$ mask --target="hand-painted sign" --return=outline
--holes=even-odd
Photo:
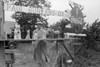
[[[81,7],[82,6],[76,3],[72,2],[71,4],[70,2],[71,9],[72,7],[71,13],[71,17],[70,22],[71,20],[71,27],[75,30],[73,31],[78,32],[82,31],[84,20],[83,14],[82,11],[83,8]]]
[[[85,7],[77,3],[70,1],[69,0],[69,4],[73,6],[76,6],[81,9],[85,9],[83,8]]]
[[[78,6],[74,6],[73,8],[72,6],[71,15],[71,19],[72,23],[76,23],[82,24],[83,20],[83,15],[82,11]],[[73,21],[74,21],[75,22],[73,22]],[[80,22],[81,22],[82,23],[80,23]]]
[[[44,9],[32,7],[27,6],[29,7],[21,6],[17,6],[9,3],[5,3],[4,6],[4,10],[11,11],[15,11],[16,13],[16,11],[30,13],[34,13],[43,15],[47,15],[48,17],[48,15],[57,16],[70,17],[71,16],[69,11],[66,12],[53,10],[47,9],[44,8]]]

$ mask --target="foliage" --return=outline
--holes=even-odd
[[[67,20],[69,19],[63,19],[58,22],[50,26],[52,28],[55,30],[63,31],[65,28],[65,26],[69,24],[71,22]]]
[[[35,24],[36,26],[37,21],[39,21],[43,22],[44,26],[47,27],[48,27],[47,19],[43,18],[42,16],[38,14],[34,14],[22,12],[15,12],[12,16],[12,18],[16,20],[16,21],[21,27],[21,33],[23,40],[25,38],[27,34],[27,30],[30,30],[30,38],[32,38],[32,33],[35,29]],[[50,8],[51,6],[50,7],[50,2],[49,2],[45,0],[18,0],[14,3],[15,5],[26,6],[35,7],[40,8],[44,8],[45,7]]]
[[[26,6],[38,7],[36,8],[40,7],[38,8],[43,8],[43,6],[46,7],[50,8],[51,7],[50,2],[49,2],[46,0],[17,0],[15,3],[15,5]]]
[[[69,19],[63,19],[61,20],[55,24],[51,25],[51,28],[55,30],[56,32],[56,30],[60,31],[60,34],[63,39],[64,35],[64,34],[66,26],[67,25],[71,22],[67,20]]]
[[[99,49],[100,50],[99,44],[96,43],[99,42],[100,38],[100,21],[96,20],[90,27],[88,24],[87,29],[85,33],[87,35],[85,39],[85,41],[89,48],[90,47],[91,47],[97,50]]]
[[[86,33],[88,40],[93,41],[97,41],[100,37],[100,21],[97,21],[97,20],[90,26],[88,25]]]
[[[86,26],[87,28],[85,32],[84,32],[86,35],[86,37],[81,39],[83,44],[82,46],[81,44],[81,47],[76,46],[78,47],[75,49],[76,51],[77,49],[78,48],[78,50],[76,54],[75,55],[76,62],[74,66],[76,67],[80,65],[82,65],[80,67],[96,66],[98,66],[98,64],[100,60],[99,61],[100,51],[100,21],[98,21],[98,19],[91,25],[87,24],[89,25]]]

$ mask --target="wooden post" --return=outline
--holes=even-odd
[[[5,67],[5,52],[4,47],[4,43],[0,41],[0,67]]]
[[[3,39],[4,36],[2,35],[4,34],[3,29],[4,17],[4,4],[2,0],[0,0],[0,39]],[[5,67],[5,51],[4,48],[5,50],[4,45],[3,41],[0,41],[0,67]]]
[[[4,4],[2,0],[0,0],[0,39],[4,38],[3,34],[4,35],[3,29],[4,19]]]

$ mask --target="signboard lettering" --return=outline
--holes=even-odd
[[[58,11],[48,9],[44,9],[32,7],[27,6],[29,7],[21,6],[17,6],[9,3],[5,3],[4,6],[4,10],[11,11],[16,11],[30,13],[34,13],[43,15],[47,15],[48,17],[48,15],[57,16],[70,17],[71,15],[69,11],[68,12]]]

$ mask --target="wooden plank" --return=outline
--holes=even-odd
[[[77,39],[81,39],[79,38],[50,38],[52,39],[46,38],[48,39],[0,39],[0,41],[29,41],[42,40],[70,40]]]
[[[5,53],[13,53],[13,52],[17,50],[15,49],[11,49],[13,50],[9,49],[7,49],[6,48]]]
[[[73,43],[73,45],[82,45],[82,43]]]
[[[77,36],[82,37],[86,37],[86,34],[82,34],[70,33],[63,33],[67,36]]]
[[[5,67],[5,53],[4,46],[3,42],[0,42],[0,67]]]

